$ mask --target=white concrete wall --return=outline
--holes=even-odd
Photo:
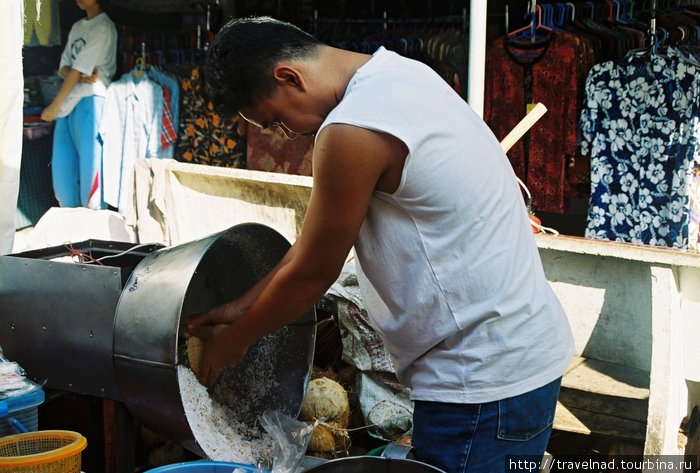
[[[562,236],[537,235],[537,241],[547,277],[564,305],[574,330],[578,355],[624,364],[648,371],[651,367],[652,347],[652,268],[665,268],[670,269],[675,285],[668,289],[680,298],[679,311],[683,326],[682,338],[676,341],[684,347],[684,375],[690,380],[700,383],[700,344],[696,340],[700,332],[700,254],[664,249]]]
[[[700,255],[681,251],[567,237],[541,236],[537,240],[547,277],[565,308],[573,328],[578,356],[609,361],[649,372],[649,397],[645,454],[652,455],[684,453],[677,440],[681,421],[700,401],[700,344],[696,341],[700,331]]]

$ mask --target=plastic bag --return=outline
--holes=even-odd
[[[312,433],[318,422],[311,425],[297,420],[279,411],[266,411],[260,418],[260,423],[265,430],[272,438],[275,443],[275,447],[273,455],[273,465],[271,473],[296,473],[300,471],[300,462],[307,449]]]
[[[23,368],[17,363],[9,361],[4,355],[0,346],[0,399],[24,395],[40,387],[40,386],[25,377],[26,374]]]

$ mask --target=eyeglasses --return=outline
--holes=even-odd
[[[299,133],[297,133],[288,128],[282,121],[276,120],[271,123],[271,125],[276,125],[282,132],[287,140],[295,140],[299,135]]]
[[[291,140],[295,139],[300,135],[288,128],[281,120],[275,120],[270,123],[270,126],[277,126],[282,132],[286,139]],[[251,119],[247,118],[244,114],[239,111],[239,115],[245,120],[250,123],[256,126],[264,129],[268,127],[268,126],[259,123]]]

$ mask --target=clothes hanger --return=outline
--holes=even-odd
[[[553,31],[563,31],[559,26],[555,25],[554,16],[554,4],[543,4],[539,6],[543,9],[542,22],[543,26],[550,28]]]
[[[554,13],[556,17],[555,25],[561,29],[564,29],[565,18],[567,10],[567,5],[563,3],[556,3],[553,5],[554,9]]]
[[[163,51],[159,49],[155,51],[155,52],[157,56],[157,63],[158,67],[162,69],[165,61],[165,56]]]
[[[145,44],[143,41],[141,44],[141,56],[136,59],[135,64],[134,70],[132,72],[133,77],[140,79],[145,77],[144,71],[145,73],[147,63],[146,62],[147,54],[145,48]]]
[[[565,2],[566,8],[567,6],[567,12],[569,8],[571,11],[571,16],[570,21],[572,24],[575,20],[576,7],[574,3],[570,2]]]
[[[615,10],[615,15],[614,15],[616,23],[626,25],[630,24],[627,18],[626,13],[626,0],[611,0],[614,6]]]
[[[542,30],[552,32],[553,29],[543,24],[542,19],[542,7],[539,5],[535,5],[535,11],[527,14],[525,18],[530,17],[530,25],[525,26],[507,34],[509,40],[507,41],[512,42],[519,39],[530,39],[533,44],[536,40],[547,41],[550,39],[538,34],[538,30]]]

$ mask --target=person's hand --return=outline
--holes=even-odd
[[[79,82],[84,83],[95,83],[98,79],[98,73],[97,69],[93,69],[91,76],[81,75]]]
[[[242,340],[235,331],[236,327],[226,324],[217,324],[219,325],[202,326],[198,326],[196,330],[196,337],[202,340],[202,348],[197,375],[201,384],[205,386],[211,386],[217,379],[221,371],[226,368],[231,368],[239,364],[247,351],[248,347]]]
[[[208,326],[220,324],[225,324],[229,325],[235,322],[245,311],[234,301],[229,303],[220,305],[202,313],[189,316],[183,320],[188,332],[197,337],[197,330],[202,326]]]
[[[41,119],[48,122],[54,121],[58,116],[60,109],[60,107],[52,103],[43,110],[41,115]]]
[[[247,350],[249,344],[243,341],[243,337],[235,332],[235,322],[243,315],[243,311],[234,303],[218,306],[206,312],[187,317],[184,321],[187,332],[203,341],[198,377],[200,382],[206,386],[213,385],[222,369],[234,367],[241,361]]]

